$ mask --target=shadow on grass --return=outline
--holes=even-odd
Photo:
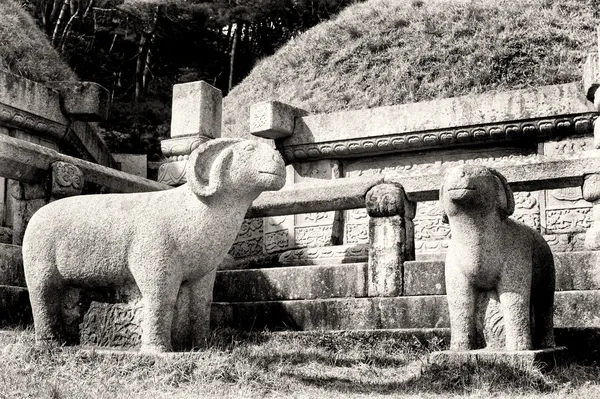
[[[550,382],[537,370],[524,370],[505,365],[489,364],[481,363],[476,366],[466,365],[459,367],[452,367],[432,365],[423,365],[420,371],[415,372],[412,376],[407,375],[406,371],[398,370],[398,375],[392,376],[386,381],[366,381],[349,377],[339,377],[327,376],[319,377],[302,375],[302,371],[291,371],[287,373],[288,377],[294,378],[305,384],[330,390],[363,394],[373,393],[380,394],[405,393],[438,394],[467,394],[475,392],[532,394],[547,393],[552,391],[557,387]]]

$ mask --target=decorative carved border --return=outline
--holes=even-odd
[[[62,140],[64,137],[67,129],[66,125],[46,119],[42,117],[17,109],[5,104],[0,103],[0,121],[15,127],[28,131],[34,131],[42,133],[45,136],[57,140]]]
[[[309,143],[287,146],[282,143],[283,154],[288,162],[297,162],[333,158],[357,157],[378,154],[396,153],[428,149],[454,147],[460,145],[507,142],[513,141],[537,139],[588,133],[593,132],[593,122],[599,116],[595,113],[581,114],[531,120],[514,121],[493,124],[472,126],[450,129],[444,129],[384,136],[364,139],[358,138],[331,142]]]

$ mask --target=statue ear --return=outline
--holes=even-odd
[[[501,213],[508,217],[513,214],[515,207],[515,202],[513,193],[505,177],[494,169],[489,168],[490,172],[496,177],[499,183],[500,190],[499,191],[504,194],[505,200],[504,204],[499,198],[500,205],[499,205]]]
[[[230,165],[232,155],[232,151],[225,151],[231,146],[243,140],[240,139],[213,139],[202,144],[191,153],[187,166],[186,173],[186,179],[192,191],[199,197],[208,197],[213,195],[219,190],[223,183],[225,172]]]

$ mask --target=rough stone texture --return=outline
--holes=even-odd
[[[595,250],[600,249],[600,174],[593,174],[586,176],[582,186],[583,198],[593,204],[592,213],[592,221],[591,226],[586,233],[585,244],[586,249]]]
[[[182,136],[204,136],[212,138],[221,138],[222,104],[222,94],[220,90],[203,81],[180,84],[173,85],[173,95],[171,131],[171,138]]]
[[[98,121],[107,120],[110,106],[110,94],[107,89],[96,83],[90,82],[56,81],[45,83],[60,92],[61,104],[64,114],[75,119],[85,121]]]
[[[367,296],[366,283],[366,276],[367,268],[365,263],[321,266],[303,266],[227,271],[218,272],[215,283],[214,292],[214,302],[234,302],[257,301],[284,300],[348,297],[363,297]]]
[[[148,168],[147,163],[147,154],[124,154],[120,153],[118,154],[112,153],[113,157],[118,164],[121,171],[145,178],[147,178],[147,172]]]
[[[431,148],[444,148],[479,142],[503,142],[531,137],[549,137],[577,132],[586,133],[592,129],[591,118],[595,108],[585,98],[578,83],[567,84],[444,99],[408,104],[326,114],[310,115],[297,119],[293,135],[283,141],[285,158],[291,162],[328,158],[333,154],[337,157],[363,156],[380,153],[389,153]],[[570,115],[577,115],[575,119]]]
[[[446,300],[444,296],[427,296],[425,297],[392,297],[324,299],[293,301],[214,303],[211,316],[213,326],[258,330],[265,328],[277,330],[345,330],[407,328],[430,328],[445,327],[449,325]]]
[[[284,266],[315,265],[324,264],[337,264],[367,262],[368,258],[368,246],[363,244],[357,245],[341,245],[321,247],[303,248],[285,251],[278,258],[280,264]]]
[[[567,348],[563,347],[556,347],[534,350],[507,351],[497,350],[489,350],[485,349],[466,351],[441,351],[433,352],[429,357],[429,362],[441,366],[459,366],[465,364],[479,365],[482,364],[499,364],[530,371],[532,367],[538,366],[547,371],[565,364],[567,360]]]
[[[269,139],[277,139],[291,136],[293,134],[296,118],[307,115],[308,112],[280,102],[274,101],[266,101],[251,105],[250,110],[250,133],[256,136]]]
[[[127,193],[153,191],[170,189],[170,186],[146,179],[93,163],[59,153],[55,150],[4,135],[0,135],[0,175],[10,179],[33,183],[43,181],[47,178],[48,171],[54,162],[60,161],[74,165],[81,170],[86,183],[94,183],[109,192],[123,192]]]
[[[82,122],[72,124],[68,117],[64,114],[61,105],[61,94],[56,90],[49,87],[6,72],[0,71],[0,87],[4,88],[0,94],[0,124],[6,125],[34,133],[38,136],[52,141],[77,156],[111,167],[116,165],[105,145],[91,126]]]
[[[249,330],[272,329],[323,330],[392,329],[423,328],[446,328],[450,326],[446,295],[417,296],[366,298],[346,298],[303,300],[258,302],[214,302],[212,310],[212,322],[214,327],[231,327]],[[597,311],[600,304],[600,290],[570,291],[555,292],[555,326],[559,328],[582,329],[600,329],[600,316]]]
[[[53,202],[36,213],[30,222],[23,243],[23,256],[26,279],[32,303],[37,341],[54,340],[61,336],[60,313],[61,293],[65,287],[65,281],[78,286],[123,286],[135,284],[141,292],[143,309],[142,330],[142,351],[163,351],[171,349],[171,325],[186,325],[185,320],[174,320],[174,304],[188,302],[193,307],[189,311],[193,342],[203,339],[206,334],[215,273],[240,229],[245,213],[253,200],[264,190],[277,190],[284,185],[284,165],[281,156],[266,144],[245,140],[220,139],[207,142],[193,152],[189,162],[188,183],[176,189],[153,193],[77,196]]]
[[[476,316],[474,309],[479,291],[488,291],[496,293],[504,320],[504,330],[506,337],[506,350],[524,350],[553,347],[554,343],[552,313],[554,300],[555,278],[554,264],[551,250],[541,234],[529,227],[511,220],[508,216],[513,213],[515,204],[512,192],[505,178],[493,169],[470,165],[449,169],[440,192],[440,201],[449,222],[452,234],[446,258],[445,276],[451,322],[452,339],[451,350],[477,349]],[[486,314],[486,324],[495,323],[494,316]],[[529,318],[533,313],[534,322]]]
[[[171,138],[161,141],[161,150],[166,160],[159,166],[157,180],[162,183],[174,186],[182,185],[187,181],[186,173],[189,157],[193,150],[208,140],[221,137],[222,101],[222,95],[221,91],[205,82],[200,81],[174,85],[173,90],[173,110],[171,122]]]
[[[365,198],[367,212],[370,216],[369,223],[370,239],[368,269],[368,296],[394,296],[402,294],[403,263],[408,257],[406,253],[407,243],[409,239],[413,241],[414,237],[407,237],[405,219],[405,202],[408,202],[401,186],[390,184],[380,184],[368,191]]]
[[[25,287],[25,278],[23,270],[23,263],[21,251],[21,247],[20,246],[5,244],[0,244],[0,286],[10,286]]]
[[[78,195],[80,195],[84,186],[83,174],[80,169],[73,165],[65,162],[57,161],[52,164],[51,189],[51,197],[55,199]]]
[[[418,295],[433,295],[446,293],[445,282],[445,275],[444,271],[445,265],[444,261],[410,261],[404,263],[404,274],[403,295],[409,296]]]

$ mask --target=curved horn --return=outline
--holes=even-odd
[[[186,169],[186,177],[192,191],[199,197],[207,197],[216,193],[222,183],[223,169],[227,155],[222,152],[243,139],[233,139],[227,138],[225,139],[214,139],[202,144],[191,153]]]
[[[514,196],[512,190],[509,185],[507,180],[504,176],[494,169],[489,168],[490,172],[495,176],[496,176],[499,181],[505,195],[506,201],[506,207],[501,206],[501,212],[505,214],[505,216],[509,216],[513,214],[515,207],[515,203]]]

